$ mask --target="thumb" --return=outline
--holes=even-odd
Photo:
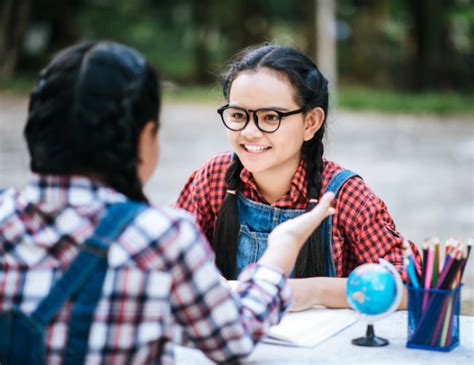
[[[331,204],[335,197],[335,194],[332,192],[326,192],[322,197],[319,202],[309,213],[313,216],[320,217],[320,222],[328,216],[334,214],[335,212],[334,208],[331,207]]]

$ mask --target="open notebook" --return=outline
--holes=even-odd
[[[355,311],[348,309],[329,309],[322,307],[316,307],[300,312],[290,312],[286,314],[278,325],[272,326],[267,337],[262,341],[270,343],[289,346],[306,347],[314,347],[343,330],[357,321],[358,316]]]
[[[267,337],[262,342],[288,346],[305,347],[314,347],[331,337],[335,335],[358,320],[358,314],[354,311],[350,309],[330,309],[323,307],[316,307],[300,312],[288,312],[282,319],[279,324],[271,327]],[[227,283],[235,290],[237,286],[237,281],[232,280]]]

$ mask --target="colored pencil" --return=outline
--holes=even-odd
[[[436,250],[436,243],[430,240],[423,264],[423,269],[425,280],[422,284],[425,288],[422,304],[423,310],[421,316],[417,321],[417,325],[410,337],[409,342],[434,347],[446,347],[451,345],[452,341],[454,321],[458,321],[459,299],[459,286],[462,281],[462,276],[470,252],[472,248],[472,240],[470,245],[466,246],[459,240],[451,239],[446,242],[445,250],[446,254],[443,266],[439,273],[438,279],[434,281],[430,277],[434,274],[433,265],[435,260]],[[449,290],[446,294],[435,292],[429,296],[429,291],[432,284],[435,284],[435,288],[439,290]],[[438,256],[439,263],[441,263],[440,256]]]
[[[425,282],[423,284],[425,291],[423,295],[422,309],[423,313],[426,309],[428,304],[429,298],[429,291],[428,291],[431,287],[431,282],[432,270],[434,255],[434,250],[431,239],[428,243],[429,246],[428,249],[426,268]]]
[[[439,259],[440,246],[440,242],[438,238],[433,239],[434,251],[433,265],[432,269],[433,271],[432,273],[431,286],[432,288],[436,287],[439,273],[439,268],[440,262],[439,264],[440,258]]]
[[[422,251],[423,263],[422,270],[421,285],[424,286],[426,275],[427,259],[428,255],[429,239],[425,239],[423,242],[422,247]]]
[[[419,288],[419,285],[416,272],[415,263],[416,260],[414,258],[411,254],[409,250],[409,245],[408,241],[404,240],[402,245],[403,249],[404,262],[408,277],[413,287],[418,288]]]

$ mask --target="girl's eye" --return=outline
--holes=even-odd
[[[231,114],[232,118],[237,119],[243,119],[245,118],[245,114],[244,114],[240,112],[233,112],[235,113]]]
[[[272,122],[278,122],[279,120],[279,115],[276,113],[267,113],[265,116],[265,121]]]

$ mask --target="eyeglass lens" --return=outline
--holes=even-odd
[[[248,121],[248,115],[245,110],[238,108],[231,107],[224,110],[222,114],[223,121],[228,128],[234,130],[240,130],[244,129]],[[280,121],[280,116],[276,111],[272,110],[267,110],[263,109],[257,111],[256,114],[257,120],[255,121],[259,128],[264,131],[271,132],[275,131],[279,127]],[[254,114],[253,112],[249,112],[250,115]]]

